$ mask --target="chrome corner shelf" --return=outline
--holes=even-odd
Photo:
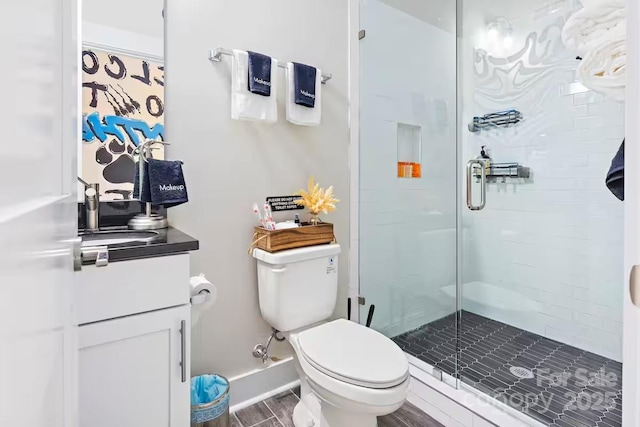
[[[468,130],[471,132],[478,132],[483,129],[491,127],[505,127],[512,124],[516,124],[523,120],[523,116],[521,112],[513,109],[487,114],[481,117],[474,117],[472,122],[468,126]]]
[[[485,176],[487,181],[495,181],[501,178],[504,183],[508,179],[529,179],[531,176],[531,168],[523,166],[518,163],[491,163],[489,168],[485,168],[486,173]],[[473,171],[474,177],[479,181],[482,177],[479,166],[475,166]]]

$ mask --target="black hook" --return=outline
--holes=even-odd
[[[372,304],[369,309],[368,315],[367,318],[366,326],[369,327],[371,326],[373,316],[375,308],[375,306],[376,305]]]

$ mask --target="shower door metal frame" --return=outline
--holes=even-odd
[[[349,158],[349,169],[350,187],[349,192],[350,200],[349,213],[350,217],[349,272],[349,284],[346,297],[351,298],[351,320],[359,323],[360,313],[359,304],[357,303],[360,292],[359,261],[359,239],[360,227],[359,216],[360,212],[359,179],[360,170],[359,165],[360,111],[360,59],[359,32],[360,28],[359,15],[359,0],[348,0],[348,17],[349,29],[348,33],[349,43],[349,131],[350,135]]]

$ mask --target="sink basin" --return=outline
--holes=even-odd
[[[82,235],[82,247],[93,246],[106,246],[127,243],[138,242],[143,243],[151,241],[159,237],[159,233],[155,231],[143,231],[121,230],[116,230],[114,231],[101,231],[93,233],[86,233]]]

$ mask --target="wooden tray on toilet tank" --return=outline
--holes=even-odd
[[[267,230],[261,227],[255,227],[255,247],[272,253],[284,250],[331,243],[335,241],[334,230],[333,224],[329,223],[321,223],[317,225],[302,224],[302,227],[278,230]]]

